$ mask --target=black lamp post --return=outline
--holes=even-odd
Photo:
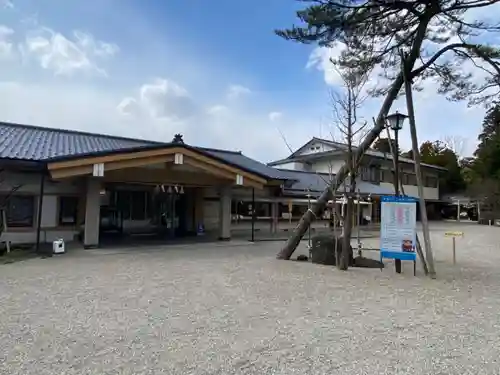
[[[394,174],[394,178],[395,196],[399,196],[399,185],[400,187],[399,178],[399,132],[402,128],[405,120],[408,116],[407,116],[396,111],[396,112],[387,116],[386,118],[388,125],[394,132],[395,136],[394,165],[395,169]],[[400,259],[395,259],[395,268],[397,273],[401,273],[402,266]]]
[[[387,123],[390,129],[394,130],[395,138],[394,162],[395,168],[394,175],[395,195],[399,197],[399,132],[402,128],[405,120],[408,116],[407,116],[396,111],[395,113],[391,114],[386,117]]]

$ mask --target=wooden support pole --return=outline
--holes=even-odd
[[[436,275],[430,237],[424,193],[421,170],[421,160],[418,143],[414,110],[412,92],[412,84],[408,76],[407,69],[404,62],[406,61],[402,51],[400,51],[405,92],[406,96],[407,107],[410,125],[410,132],[411,136],[415,170],[419,197],[419,202],[421,218],[422,223],[427,265],[430,277],[435,280]]]

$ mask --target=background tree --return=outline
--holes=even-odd
[[[497,104],[488,110],[483,121],[482,130],[478,137],[479,143],[474,155],[475,157],[468,167],[470,168],[470,184],[469,191],[472,195],[481,200],[485,203],[492,216],[491,219],[497,218],[500,213],[500,104]]]
[[[331,60],[340,67],[358,70],[361,75],[378,67],[379,74],[387,79],[385,85],[372,88],[372,95],[386,95],[374,126],[356,151],[356,160],[360,159],[384,129],[385,119],[394,101],[400,93],[403,85],[402,65],[407,77],[415,82],[416,89],[425,79],[432,79],[438,86],[438,92],[444,94],[451,100],[468,100],[469,104],[488,103],[498,94],[500,75],[500,50],[489,40],[488,46],[478,42],[477,36],[484,32],[499,32],[499,26],[471,19],[468,11],[493,5],[499,0],[415,0],[411,1],[345,0],[300,0],[311,5],[297,12],[301,25],[275,32],[283,38],[304,43],[315,43],[322,47],[346,46],[338,59]],[[349,172],[345,166],[339,170],[333,189],[326,189],[312,209],[305,213],[294,233],[280,253],[277,258],[289,259],[312,221],[322,212],[331,196],[329,190],[336,190]],[[482,76],[470,74],[471,67],[478,67]],[[400,49],[404,51],[402,63],[399,53]]]
[[[475,160],[477,160],[473,157],[465,157],[461,159],[459,163],[461,171],[462,177],[467,188],[473,184],[476,179],[477,181],[477,174],[475,170]]]
[[[357,140],[363,133],[368,123],[360,119],[358,115],[358,111],[366,97],[362,93],[365,83],[366,85],[367,75],[359,76],[356,71],[349,70],[337,71],[342,81],[342,85],[340,89],[336,91],[331,91],[331,101],[333,112],[333,121],[336,128],[340,134],[340,139],[332,135],[333,138],[346,145],[344,155],[344,159],[349,178],[345,181],[343,194],[347,200],[345,213],[341,218],[343,223],[342,232],[342,251],[340,260],[337,264],[337,267],[342,270],[348,270],[351,244],[354,210],[354,201],[356,193],[356,180],[358,176],[358,171],[355,150],[357,147]],[[338,191],[332,191],[332,197],[338,195]]]
[[[462,175],[458,157],[443,141],[436,141],[432,142],[428,141],[421,144],[420,149],[421,158],[423,163],[444,167],[448,170],[440,175],[440,193],[451,193],[465,191],[466,185]]]
[[[401,155],[403,158],[407,158],[408,159],[414,160],[413,150],[409,150],[407,151],[402,153]]]
[[[373,145],[373,149],[374,149],[381,152],[389,154],[391,153],[391,148],[390,141],[392,144],[392,149],[396,150],[396,143],[394,139],[384,138],[378,138]],[[397,152],[401,155],[401,151],[398,144]]]
[[[475,170],[482,179],[489,178],[500,179],[500,104],[498,104],[488,110],[482,124],[482,130],[478,137],[479,143],[474,155],[476,156],[475,164]]]

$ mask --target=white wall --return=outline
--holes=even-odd
[[[331,173],[336,174],[340,169],[343,165],[345,161],[341,160],[329,159],[331,160],[320,160],[316,162],[312,165],[312,171],[319,173]]]
[[[424,187],[424,199],[429,200],[435,200],[439,199],[439,189],[437,188]],[[418,196],[418,188],[417,186],[409,185],[403,185],[405,194],[409,196],[419,197]],[[392,183],[382,182],[381,181],[380,186],[389,189],[393,192],[394,192],[394,186]]]
[[[276,168],[290,170],[307,171],[312,170],[310,166],[300,162],[287,162],[289,163],[277,164],[272,167]]]
[[[302,155],[308,155],[321,152],[325,152],[335,150],[335,147],[331,146],[332,145],[327,145],[321,142],[313,142],[312,144],[308,145],[302,151],[297,154],[297,156]]]

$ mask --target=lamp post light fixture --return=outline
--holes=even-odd
[[[385,117],[389,128],[394,131],[395,141],[393,153],[394,161],[394,179],[395,195],[399,197],[399,185],[400,187],[399,180],[399,131],[402,130],[404,121],[408,116],[400,113],[396,111],[396,112]]]
[[[385,117],[390,128],[395,131],[398,131],[402,129],[404,121],[408,116],[404,114],[402,114],[397,111],[396,112]]]

